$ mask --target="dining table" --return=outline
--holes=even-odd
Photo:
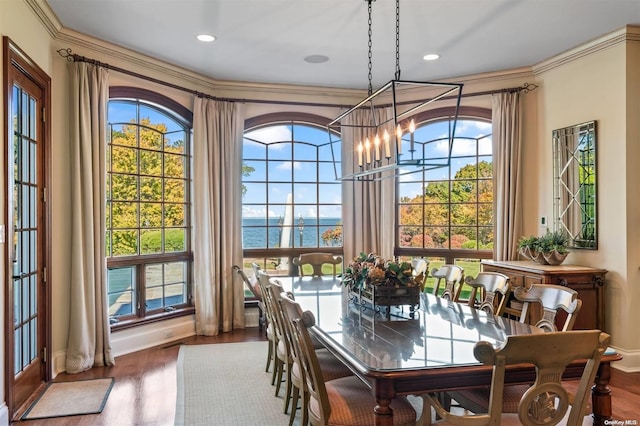
[[[316,321],[309,331],[371,389],[376,401],[371,422],[376,425],[393,425],[393,412],[390,406],[392,399],[402,395],[416,395],[490,385],[494,367],[482,364],[473,356],[473,350],[478,341],[488,341],[497,348],[504,344],[509,336],[542,333],[543,329],[501,316],[496,316],[463,303],[452,301],[427,293],[420,293],[420,306],[416,311],[403,306],[392,307],[371,305],[352,298],[339,277],[330,276],[306,277],[272,277],[279,281],[286,291],[290,291],[302,308],[313,313]],[[592,390],[593,424],[604,425],[612,418],[609,383],[611,362],[622,358],[614,353],[603,356]],[[520,364],[507,367],[505,383],[532,383],[535,379],[535,368],[529,364]],[[575,361],[566,368],[563,379],[580,379],[585,361]]]

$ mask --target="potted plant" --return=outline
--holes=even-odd
[[[526,258],[541,264],[559,265],[565,260],[569,252],[568,247],[569,238],[565,231],[558,230],[556,231],[548,232],[544,235],[539,237],[531,236],[527,237],[523,237],[519,240],[518,247],[521,254]]]

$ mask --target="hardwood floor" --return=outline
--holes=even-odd
[[[76,416],[51,419],[12,422],[12,425],[27,426],[66,426],[89,425],[94,426],[173,425],[175,413],[176,385],[176,360],[180,344],[206,344],[264,340],[263,333],[257,328],[250,328],[212,337],[196,336],[158,347],[118,357],[114,367],[95,368],[83,373],[73,375],[62,373],[55,378],[56,382],[73,380],[108,377],[114,377],[116,381],[103,412],[97,415]],[[637,425],[640,419],[640,375],[624,375],[616,372],[612,378],[613,415],[616,420],[635,420]]]

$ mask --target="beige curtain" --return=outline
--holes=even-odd
[[[344,258],[347,263],[361,252],[373,252],[389,258],[393,257],[394,213],[394,191],[395,187],[393,176],[375,181],[352,181],[344,180],[343,185],[343,203],[342,207],[343,221],[343,236]],[[342,174],[347,175],[353,173],[355,146],[354,141],[363,140],[367,135],[366,127],[356,127],[370,125],[372,120],[370,111],[366,110],[356,111],[346,118],[346,125],[342,127]],[[382,110],[375,110],[377,123],[384,122],[388,111]]]
[[[514,260],[518,258],[517,245],[522,233],[521,148],[521,117],[520,96],[519,92],[494,94],[492,100],[492,144],[494,164],[494,217],[495,223],[494,260]]]
[[[108,71],[104,68],[80,62],[73,62],[69,64],[70,84],[70,165],[71,179],[69,188],[71,197],[70,268],[70,319],[66,358],[66,372],[77,373],[95,366],[114,365],[114,359],[111,352],[108,316],[105,240],[105,166],[108,90]]]
[[[233,264],[242,265],[241,212],[242,195],[241,182],[242,144],[244,125],[244,105],[237,103],[211,100],[198,97],[194,102],[193,156],[193,241],[196,321],[196,335],[217,335],[220,331],[227,332],[237,328],[244,328],[244,290],[242,280],[234,280]]]

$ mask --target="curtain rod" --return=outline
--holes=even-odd
[[[71,48],[57,50],[58,54],[70,62],[85,62],[148,81],[192,94],[196,96],[219,101],[238,102],[244,102],[264,104],[296,105],[301,106],[331,107],[338,108],[348,108],[352,105],[333,104],[309,102],[281,101],[233,98],[221,98],[171,83],[141,74],[96,60],[72,53]],[[527,93],[535,90],[538,86],[534,84],[524,83],[523,86],[462,94],[461,97],[471,97],[488,95],[500,93],[513,93],[518,92]]]

